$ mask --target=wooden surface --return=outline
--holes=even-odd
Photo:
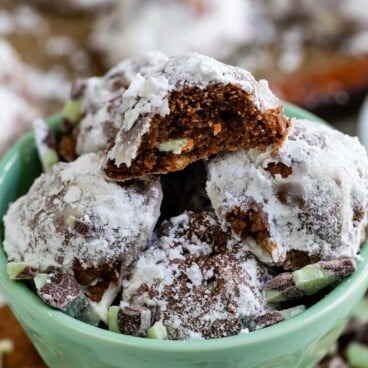
[[[2,307],[0,310],[0,339],[11,339],[14,344],[14,351],[10,354],[4,357],[3,362],[4,363],[3,368],[45,368],[46,366],[32,345],[28,338],[8,307]]]

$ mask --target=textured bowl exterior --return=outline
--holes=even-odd
[[[46,363],[53,368],[92,368],[96,367],[113,368],[274,368],[302,368],[313,367],[318,360],[325,355],[336,340],[346,324],[353,308],[363,296],[368,284],[368,247],[366,243],[361,252],[362,258],[355,273],[317,303],[301,314],[289,320],[259,331],[226,338],[203,341],[159,341],[126,336],[99,329],[76,320],[43,304],[38,297],[21,283],[9,280],[6,273],[6,258],[0,246],[0,289],[8,301],[12,310]],[[6,212],[9,204],[27,191],[32,182],[41,172],[35,149],[33,136],[29,134],[21,139],[8,153],[0,164],[0,219]],[[301,109],[286,105],[286,115],[322,121]],[[56,128],[60,120],[60,115],[49,119],[50,124]],[[1,224],[0,229],[0,241],[4,238]]]

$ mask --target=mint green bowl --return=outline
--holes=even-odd
[[[12,310],[46,363],[52,368],[91,368],[95,367],[110,368],[114,367],[135,368],[260,368],[273,367],[292,368],[311,367],[324,356],[336,340],[346,324],[353,308],[363,296],[368,283],[368,246],[365,245],[361,253],[363,260],[359,262],[357,271],[320,301],[301,314],[289,320],[259,331],[232,337],[203,341],[159,341],[126,336],[99,329],[76,320],[47,306],[22,283],[9,280],[6,273],[6,257],[0,248],[0,289],[8,301]],[[33,136],[28,133],[7,154],[0,164],[0,219],[6,213],[9,203],[26,192],[33,181],[41,172],[36,153]],[[307,118],[320,122],[321,120],[302,110],[287,104],[285,111],[288,116]],[[61,116],[55,116],[48,121],[53,127],[57,127]]]

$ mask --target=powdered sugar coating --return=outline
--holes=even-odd
[[[40,262],[42,270],[53,266],[65,272],[71,272],[73,263],[76,259],[82,264],[97,267],[106,263],[120,261],[124,270],[147,245],[159,215],[162,195],[158,179],[151,179],[122,186],[105,181],[101,169],[101,157],[96,154],[87,154],[70,163],[59,163],[48,172],[37,179],[27,194],[11,205],[4,219],[5,229],[4,248],[10,261]]]
[[[80,132],[78,136],[76,151],[80,155],[86,153],[96,152],[107,148],[113,141],[122,121],[120,116],[117,111],[122,103],[124,93],[138,73],[143,76],[149,75],[163,66],[167,59],[165,55],[159,52],[149,52],[139,57],[128,59],[123,61],[113,68],[103,77],[92,77],[84,81],[85,87],[83,95],[83,105],[84,116],[80,124]]]
[[[123,302],[135,305],[143,305],[155,311],[155,320],[161,320],[168,330],[170,339],[191,339],[228,336],[239,333],[250,320],[265,310],[265,302],[260,291],[268,276],[266,269],[257,262],[255,258],[245,252],[234,251],[238,242],[232,238],[230,233],[223,232],[214,214],[208,213],[195,214],[186,211],[163,225],[153,246],[143,253],[132,269],[128,278],[123,281]],[[227,252],[226,248],[233,249],[233,252]]]
[[[368,158],[365,150],[358,140],[324,126],[307,121],[295,119],[287,140],[274,157],[268,152],[262,153],[251,149],[219,156],[209,162],[208,167],[207,193],[222,224],[228,227],[228,214],[235,208],[239,207],[243,214],[250,210],[260,209],[269,235],[267,241],[273,248],[272,252],[268,252],[251,237],[245,236],[245,245],[261,260],[270,264],[281,265],[286,259],[288,251],[295,250],[306,252],[308,255],[327,260],[343,256],[354,257],[357,253],[364,236],[362,232],[366,223],[366,211],[368,200]],[[271,167],[281,163],[287,174],[272,173]]]
[[[252,96],[254,104],[262,113],[280,106],[280,101],[274,96],[265,80],[256,81],[251,73],[245,70],[222,63],[212,58],[196,53],[189,53],[181,56],[171,57],[161,70],[145,78],[139,75],[134,79],[124,95],[123,102],[119,115],[110,117],[114,119],[121,119],[122,123],[114,145],[108,154],[108,159],[113,160],[116,166],[123,164],[129,167],[137,154],[142,137],[150,128],[150,118],[156,114],[163,116],[170,114],[169,104],[168,100],[171,92],[186,87],[194,86],[203,89],[212,84],[220,84],[224,85],[233,84],[239,86],[248,94]],[[127,137],[127,132],[131,132]]]

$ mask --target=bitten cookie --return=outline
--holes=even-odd
[[[124,93],[138,73],[142,76],[145,77],[160,69],[166,62],[168,58],[163,54],[159,52],[149,52],[139,57],[128,59],[123,61],[113,68],[103,77],[93,77],[77,83],[72,90],[72,98],[82,100],[82,110],[83,116],[79,126],[79,131],[77,141],[76,151],[78,155],[108,149],[113,143],[121,124],[119,112],[121,106],[123,102],[123,95]]]
[[[283,116],[281,103],[271,92],[266,81],[258,81],[247,71],[220,63],[214,59],[195,53],[190,53],[176,57],[171,57],[161,70],[145,78],[139,75],[133,80],[123,97],[123,102],[119,114],[110,115],[110,120],[117,119],[122,122],[113,147],[109,150],[105,166],[105,173],[109,179],[121,181],[154,173],[165,173],[182,169],[192,162],[202,159],[206,159],[212,154],[224,151],[232,151],[242,148],[257,148],[261,150],[271,147],[275,150],[281,145],[287,134],[289,119]]]

